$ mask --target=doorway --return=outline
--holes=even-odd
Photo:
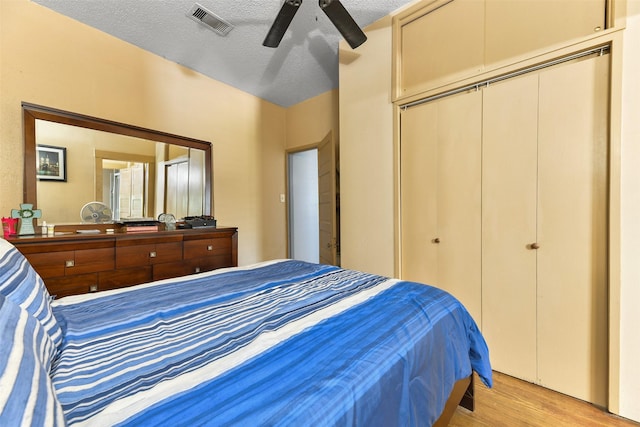
[[[288,257],[311,262],[330,265],[340,265],[339,240],[339,174],[336,144],[330,131],[319,143],[293,150],[288,150],[286,154],[287,190],[288,203],[287,208]]]
[[[289,153],[287,157],[288,173],[288,230],[289,258],[316,263],[319,263],[319,204],[318,181],[318,148],[313,148]]]

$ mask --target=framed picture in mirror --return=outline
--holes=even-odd
[[[66,148],[47,145],[42,145],[38,144],[36,147],[36,175],[39,180],[58,181],[67,182],[66,165]]]

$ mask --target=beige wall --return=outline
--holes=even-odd
[[[22,202],[23,147],[21,109],[23,101],[213,142],[214,188],[214,208],[219,224],[239,226],[239,264],[245,264],[265,259],[284,256],[284,204],[279,203],[279,194],[284,192],[284,150],[286,138],[286,110],[199,74],[26,0],[1,0],[0,9],[0,213],[5,216]]]
[[[326,136],[329,131],[333,132],[336,143],[338,143],[339,133],[339,127],[338,104],[339,100],[338,91],[337,89],[322,94],[288,108],[286,114],[287,131],[286,136],[286,149],[292,149],[318,143]]]
[[[368,40],[355,51],[350,49],[345,42],[341,42],[339,71],[340,75],[340,126],[341,244],[342,266],[349,268],[390,276],[395,276],[394,247],[394,194],[393,107],[391,101],[391,18],[387,17],[367,27]]]

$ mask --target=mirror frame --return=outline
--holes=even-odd
[[[37,208],[36,148],[36,137],[35,124],[37,119],[135,137],[170,144],[199,149],[205,151],[205,198],[203,215],[213,215],[212,180],[212,144],[209,142],[162,132],[117,122],[32,104],[23,102],[24,163],[23,188],[23,203],[31,203]]]

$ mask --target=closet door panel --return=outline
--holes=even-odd
[[[605,28],[605,20],[606,0],[507,0],[485,0],[486,54],[485,61],[487,65],[497,63],[570,40],[590,35]]]
[[[456,95],[410,108],[402,113],[401,157],[402,263],[402,278],[431,284],[447,291],[459,298],[480,325],[481,315],[481,245],[480,213],[481,201],[481,91]]]
[[[438,281],[435,285],[451,293],[463,303],[480,326],[481,318],[481,180],[482,92],[476,91],[448,97],[438,101],[438,216]]]
[[[400,73],[401,96],[412,94],[453,80],[471,75],[482,70],[484,65],[484,1],[472,0],[457,0],[436,7],[421,16],[409,18],[401,23],[399,44],[401,63]]]
[[[552,68],[540,74],[539,181],[538,320],[538,374],[540,383],[553,389],[605,407],[607,402],[607,140],[608,55]]]
[[[483,103],[482,244],[482,329],[491,351],[493,369],[531,381],[536,380],[536,251],[529,246],[536,241],[536,207],[538,80],[537,75],[527,75],[493,85],[483,91]]]
[[[437,106],[431,102],[402,111],[401,119],[401,145],[400,149],[401,165],[401,275],[403,279],[435,284],[438,280],[438,259],[437,246],[433,241],[437,233],[437,201],[438,197],[437,184]]]

